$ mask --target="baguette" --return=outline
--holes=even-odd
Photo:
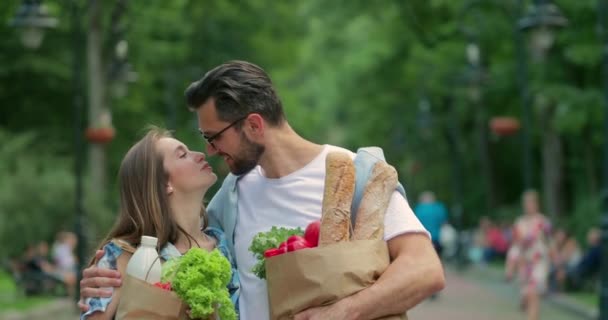
[[[383,239],[384,233],[384,217],[390,201],[391,196],[395,189],[397,184],[397,173],[395,169],[384,161],[378,161],[374,166],[370,177],[365,187],[361,202],[357,212],[353,236],[353,240],[366,240]]]
[[[341,152],[332,152],[327,155],[326,162],[326,172],[324,190],[324,196],[322,204],[322,215],[319,236],[319,246],[322,246],[342,241],[348,241],[350,237],[351,220],[350,215],[350,210],[355,188],[355,170],[353,162],[349,154]]]

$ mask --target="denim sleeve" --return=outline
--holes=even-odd
[[[104,254],[97,264],[97,267],[110,269],[117,270],[117,262],[118,258],[122,253],[122,249],[114,243],[110,242],[104,246]],[[105,312],[108,306],[112,300],[112,296],[104,298],[99,297],[87,298],[84,303],[90,308],[87,312],[81,314],[80,319],[82,320],[87,319],[88,316],[98,311]],[[105,289],[113,291],[113,288],[105,288]]]
[[[232,270],[232,274],[230,282],[228,284],[227,288],[231,297],[232,302],[234,305],[237,313],[239,313],[238,302],[240,295],[240,281],[238,272],[236,268],[236,264],[234,259],[231,254],[228,248],[226,239],[224,233],[219,229],[213,227],[209,227],[204,232],[213,237],[217,240],[217,248],[227,259],[230,262]]]

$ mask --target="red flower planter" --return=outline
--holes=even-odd
[[[114,128],[110,127],[106,127],[102,128],[87,128],[85,134],[87,140],[92,143],[99,144],[105,144],[111,141],[115,137],[115,132]]]
[[[489,125],[492,132],[498,136],[507,136],[515,134],[520,128],[520,123],[516,118],[512,117],[495,117],[490,120]]]

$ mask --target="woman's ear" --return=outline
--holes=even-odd
[[[174,191],[172,187],[168,184],[167,183],[166,191],[168,195],[171,195],[173,192]]]

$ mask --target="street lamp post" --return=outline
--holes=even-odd
[[[83,101],[82,74],[81,69],[83,53],[81,44],[83,36],[81,32],[80,9],[75,0],[71,2],[71,12],[72,54],[73,107],[74,117],[74,157],[75,191],[75,231],[78,241],[77,251],[78,263],[78,270],[82,270],[85,266],[85,262],[87,246],[87,239],[85,229],[86,214],[84,210],[83,199],[83,166],[84,160],[83,125]],[[82,275],[81,271],[77,273],[78,280],[76,286],[77,292],[79,292],[79,285]],[[77,294],[75,299],[79,299],[79,294]]]
[[[83,137],[84,129],[84,114],[83,101],[84,83],[89,83],[89,115],[94,114],[100,119],[97,124],[103,124],[110,121],[109,112],[102,112],[93,106],[100,107],[103,100],[103,91],[99,88],[107,82],[112,83],[114,96],[120,99],[126,92],[125,83],[137,81],[137,74],[127,60],[128,45],[124,38],[125,27],[121,18],[125,13],[128,0],[119,0],[114,3],[111,24],[111,42],[115,47],[112,63],[107,73],[102,70],[100,32],[99,28],[101,23],[101,1],[95,0],[85,1],[88,12],[87,18],[83,18],[84,7],[80,6],[78,0],[69,1],[71,13],[72,60],[74,136],[73,140],[74,148],[75,202],[75,221],[74,230],[78,239],[77,255],[80,271],[85,267],[87,250],[86,214],[83,204],[83,171],[85,144]],[[49,16],[46,9],[40,0],[23,0],[14,18],[10,21],[10,25],[17,27],[21,31],[24,45],[29,48],[35,48],[41,44],[44,28],[51,28],[57,25],[57,19]],[[88,139],[97,144],[108,142],[115,135],[112,127],[93,128],[89,127],[86,131]],[[82,66],[87,52],[89,73],[87,81],[83,81]],[[83,19],[88,19],[89,24],[87,31],[88,39],[86,51],[83,45],[85,36],[82,25]],[[83,276],[79,271],[78,276]]]
[[[527,14],[518,21],[519,28],[524,31],[531,32],[531,39],[530,44],[533,57],[540,60],[544,59],[549,50],[553,45],[555,38],[555,30],[564,27],[568,24],[568,20],[562,14],[559,8],[549,0],[535,0],[533,5]]]
[[[80,271],[84,267],[86,256],[86,234],[84,230],[85,215],[83,203],[83,181],[82,166],[84,161],[83,152],[83,129],[82,122],[83,116],[82,75],[81,69],[82,59],[82,35],[80,29],[80,10],[76,1],[71,1],[71,13],[72,51],[73,110],[74,124],[73,136],[74,156],[75,194],[74,205],[75,221],[74,230],[78,239],[77,254]],[[27,40],[23,41],[24,46],[32,49],[39,46],[43,37],[43,28],[49,28],[57,25],[57,20],[49,16],[40,1],[24,0],[11,24],[13,26],[22,29],[22,37]],[[79,292],[79,281],[77,281],[75,292]],[[78,272],[79,278],[82,273]]]
[[[554,30],[566,26],[568,22],[566,18],[562,15],[558,7],[549,0],[535,0],[531,10],[517,22],[516,39],[515,38],[518,64],[518,76],[521,95],[522,117],[522,143],[524,151],[523,161],[524,175],[524,188],[528,189],[532,188],[533,173],[531,143],[530,141],[531,123],[530,96],[527,79],[527,61],[524,46],[523,33],[527,32],[531,33],[530,45],[533,58],[537,61],[543,60],[553,44],[555,36]],[[518,0],[518,14],[522,16],[524,0]]]
[[[608,0],[598,0],[598,13],[601,44],[603,48],[602,52],[603,56],[603,67],[604,93],[605,97],[604,104],[604,141],[603,145],[604,149],[603,171],[602,211],[601,226],[602,233],[601,240],[601,248],[602,252],[601,259],[601,283],[599,304],[599,320],[608,320]]]
[[[57,27],[57,19],[49,15],[46,6],[39,0],[24,0],[21,4],[14,18],[9,23],[10,26],[19,28],[20,30],[22,44],[29,49],[36,49],[41,45],[44,35],[44,29]]]
[[[460,143],[460,132],[458,122],[458,116],[454,106],[453,98],[450,94],[443,98],[443,104],[445,108],[448,120],[446,124],[444,133],[447,141],[448,149],[453,161],[449,161],[451,165],[452,189],[454,199],[451,210],[455,220],[457,233],[457,240],[455,258],[456,265],[458,269],[463,269],[467,264],[466,254],[465,250],[468,246],[469,237],[465,236],[464,227],[463,188],[463,183],[464,179],[462,173],[462,155]]]
[[[531,118],[529,105],[530,97],[528,85],[527,66],[526,54],[524,47],[523,30],[516,23],[515,40],[517,59],[517,72],[521,103],[521,110],[522,128],[521,135],[523,150],[523,182],[524,190],[532,189],[532,174],[533,170],[532,165],[532,155],[530,139]],[[521,15],[523,10],[523,0],[519,0],[518,5],[518,15]]]

